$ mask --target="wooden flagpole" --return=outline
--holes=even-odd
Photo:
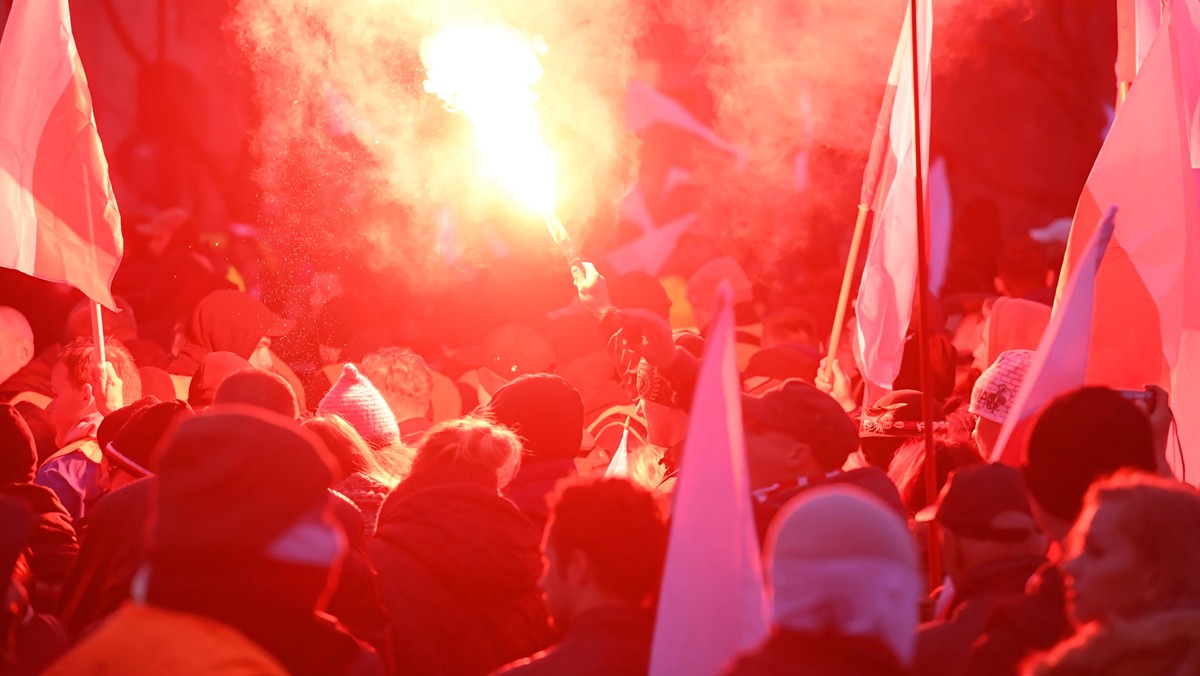
[[[826,377],[832,380],[832,365],[838,351],[853,281],[863,237],[872,213],[870,205],[866,204],[859,204],[856,224],[851,242],[830,338],[828,345],[825,373]]]
[[[921,85],[920,46],[918,24],[920,20],[919,0],[910,0],[911,26],[914,126],[914,149],[916,201],[917,247],[917,268],[916,302],[918,319],[917,326],[920,378],[922,397],[922,418],[924,422],[926,502],[931,505],[936,502],[938,492],[937,483],[936,452],[933,430],[931,379],[927,339],[929,335],[927,297],[929,270],[927,244],[926,216],[927,198],[925,191],[925,178],[922,173],[921,105],[920,101]],[[936,589],[942,582],[940,548],[936,523],[929,522],[928,545],[930,590]]]

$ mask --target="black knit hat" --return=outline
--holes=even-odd
[[[558,375],[539,373],[521,376],[498,389],[486,409],[499,422],[515,432],[522,438],[526,454],[534,460],[556,458],[575,458],[582,445],[584,408],[580,394],[570,383]]]
[[[180,400],[172,400],[143,407],[135,411],[113,440],[100,449],[111,463],[135,477],[140,478],[153,475],[157,464],[156,451],[174,425],[195,415],[188,403]]]
[[[143,409],[160,403],[160,399],[154,396],[146,396],[111,413],[103,419],[97,431],[97,442],[102,451],[112,443],[125,425],[131,420],[134,414]]]
[[[1022,469],[1030,495],[1045,511],[1063,520],[1072,521],[1078,516],[1088,489],[1093,482],[1124,468],[1138,469],[1150,472],[1156,471],[1156,457],[1152,429],[1147,416],[1135,405],[1116,391],[1105,387],[1085,387],[1059,396],[1042,409],[1034,423],[1022,463]]]
[[[328,500],[328,488],[333,476],[333,461],[318,438],[300,428],[297,421],[251,406],[219,405],[179,424],[159,458],[156,515],[151,535],[152,561],[187,561],[197,556],[218,556],[242,557],[259,553],[307,513]]]
[[[0,404],[0,484],[16,484],[32,482],[37,467],[37,453],[33,435],[21,414],[10,404]]]

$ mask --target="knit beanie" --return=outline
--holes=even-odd
[[[193,376],[189,386],[188,401],[194,408],[202,408],[212,404],[216,391],[222,382],[232,374],[245,369],[253,368],[247,360],[232,352],[224,351],[215,351],[204,356]]]
[[[399,429],[394,416],[383,397],[371,382],[358,371],[354,364],[347,363],[340,377],[317,407],[317,416],[338,415],[345,420],[371,445],[377,449],[399,440]]]
[[[151,561],[189,561],[196,557],[228,556],[233,559],[263,552],[266,547],[329,497],[328,489],[333,475],[333,462],[319,440],[300,428],[295,421],[255,407],[228,405],[214,407],[179,424],[159,458],[156,514],[151,533]]]
[[[902,663],[911,664],[921,588],[915,546],[903,520],[876,497],[854,486],[837,485],[814,488],[801,494],[784,508],[768,533],[766,551],[771,585],[773,617],[777,627],[810,633],[871,637],[889,647]]]
[[[195,415],[188,403],[180,400],[172,400],[142,407],[135,411],[113,440],[100,449],[111,463],[135,477],[140,478],[153,475],[157,465],[156,450],[174,425]]]
[[[105,416],[97,429],[97,442],[102,451],[115,440],[122,429],[131,420],[135,413],[145,408],[159,404],[162,400],[152,395],[144,397]]]
[[[969,408],[971,413],[996,423],[1003,423],[1006,419],[1023,381],[1035,353],[1030,350],[1008,350],[1000,354],[992,365],[980,375],[973,387]]]
[[[1156,455],[1152,429],[1148,418],[1139,408],[1116,391],[1106,387],[1085,387],[1060,395],[1039,412],[1034,422],[1021,466],[1030,495],[1047,513],[1066,521],[1074,521],[1080,512],[1087,490],[1094,481],[1125,468],[1156,472]]]
[[[521,376],[499,388],[486,408],[498,422],[512,430],[522,439],[526,455],[534,461],[554,458],[573,459],[579,452],[582,443],[584,420],[584,406],[579,392],[562,377],[554,374],[539,373]]]
[[[31,483],[34,477],[37,463],[36,447],[32,432],[19,412],[11,404],[0,404],[0,484],[18,484]]]

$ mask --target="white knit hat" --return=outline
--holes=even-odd
[[[371,445],[378,448],[399,440],[399,431],[397,422],[386,401],[372,383],[351,363],[347,363],[341,376],[317,407],[317,416],[337,414],[344,419]]]
[[[993,364],[986,369],[977,380],[973,388],[969,408],[970,412],[993,422],[1003,424],[1013,404],[1030,365],[1035,351],[1022,349],[1005,351],[998,356]]]

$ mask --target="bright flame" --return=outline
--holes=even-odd
[[[538,55],[545,53],[546,46],[539,37],[532,40],[512,28],[502,25],[485,26],[455,26],[444,28],[421,42],[420,53],[427,72],[425,90],[444,99],[451,108],[464,114],[472,123],[481,156],[483,173],[502,185],[519,204],[552,219],[556,198],[555,164],[553,155],[541,133],[534,105],[538,97],[531,89],[543,74]]]

